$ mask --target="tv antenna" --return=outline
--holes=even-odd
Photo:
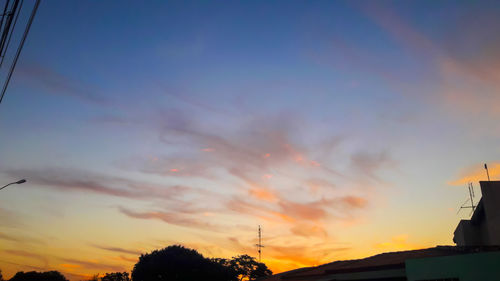
[[[259,262],[261,262],[261,259],[262,249],[264,246],[262,244],[262,234],[261,227],[259,224],[258,231],[258,244],[256,244],[254,245],[258,248]]]
[[[472,209],[471,216],[475,210],[476,206],[474,204],[473,198],[475,197],[474,190],[474,188],[472,182],[469,182],[468,184],[469,198],[462,204],[457,213],[457,214],[459,213],[461,209],[465,209],[469,208]],[[470,206],[466,206],[467,202],[468,204],[470,200]]]
[[[484,165],[484,169],[485,168],[488,180],[489,182],[490,180],[490,178],[488,168],[486,162]]]

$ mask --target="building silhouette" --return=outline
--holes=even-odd
[[[315,267],[297,269],[260,279],[260,281],[339,281],[344,280],[375,281],[500,281],[500,181],[480,181],[482,196],[470,220],[461,220],[454,233],[454,241],[457,246],[438,246],[433,248],[380,254],[367,258],[355,260],[337,261]]]
[[[480,181],[482,196],[470,220],[461,220],[454,233],[453,241],[459,246],[472,246],[495,245],[500,245],[500,181]]]

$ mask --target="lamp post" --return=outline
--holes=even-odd
[[[8,184],[3,186],[3,187],[0,188],[0,190],[5,188],[6,187],[10,185],[17,184],[21,184],[26,182],[26,181],[25,179],[21,179],[21,180],[14,182]]]

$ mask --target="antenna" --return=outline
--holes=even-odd
[[[474,195],[473,186],[472,182],[470,182],[468,187],[469,191],[469,192],[471,203],[472,212],[476,211],[475,210],[475,208],[473,200]]]
[[[486,162],[484,165],[484,169],[485,168],[488,180],[489,182],[490,180],[490,178],[488,168]]]
[[[474,190],[472,182],[469,182],[468,185],[468,189],[470,198],[465,201],[461,206],[457,213],[457,214],[459,213],[461,209],[471,208],[472,209],[471,216],[475,210],[476,206],[474,204],[473,198],[475,197],[474,192]],[[471,205],[469,206],[463,206],[469,202],[470,200]]]
[[[260,263],[261,261],[261,257],[262,249],[264,246],[262,244],[262,236],[261,227],[259,224],[258,231],[258,244],[254,245],[258,248],[259,260]]]

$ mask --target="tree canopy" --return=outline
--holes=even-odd
[[[233,271],[229,268],[211,259],[206,258],[195,250],[186,248],[178,245],[173,245],[160,250],[156,250],[150,253],[141,255],[138,262],[134,267],[132,273],[132,280],[135,281],[227,281],[235,281],[236,277]]]
[[[239,280],[255,280],[259,278],[267,276],[272,275],[272,271],[268,269],[264,263],[257,262],[254,258],[248,255],[241,255],[236,257],[229,261],[229,264],[236,273]]]
[[[8,281],[69,281],[60,272],[56,271],[40,272],[32,271],[30,272],[18,272]]]
[[[101,281],[130,281],[129,274],[130,273],[124,272],[117,272],[113,273],[106,273],[101,279]]]

